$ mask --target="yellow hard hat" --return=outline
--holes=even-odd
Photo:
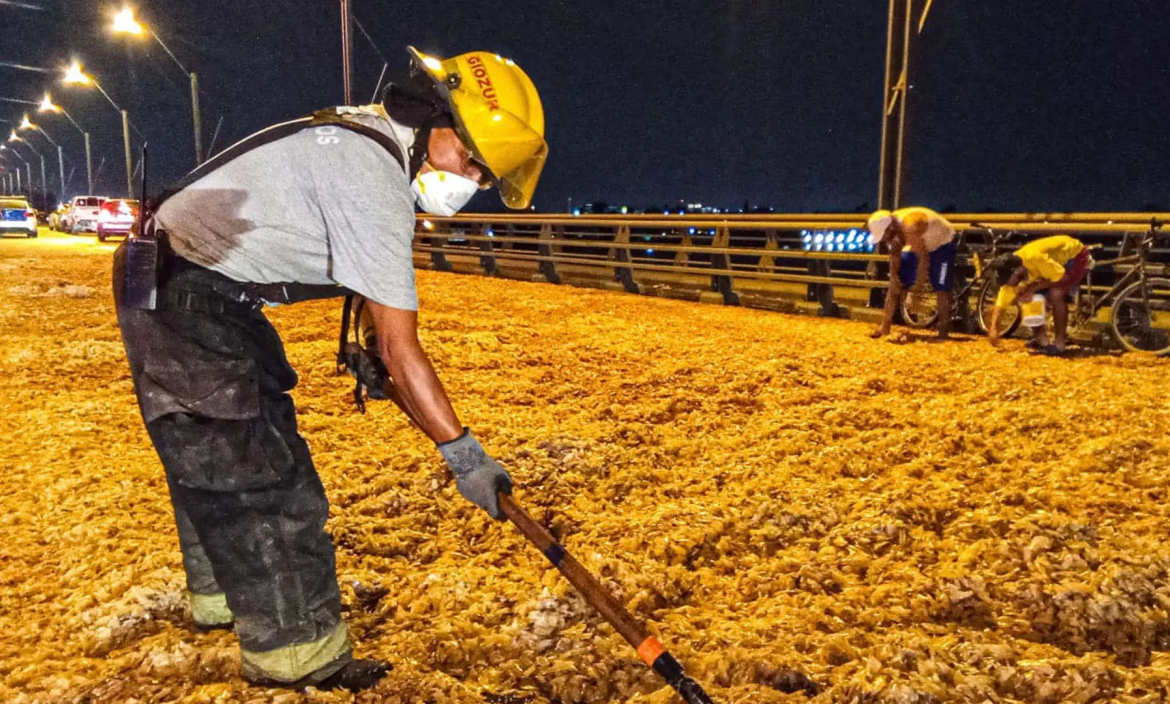
[[[413,47],[408,47],[413,59],[442,89],[455,118],[457,130],[474,157],[487,167],[500,190],[503,203],[510,208],[521,209],[528,207],[547,158],[548,147],[544,137],[544,114],[539,96],[530,78],[512,61],[490,52],[470,52],[445,60],[423,54]]]

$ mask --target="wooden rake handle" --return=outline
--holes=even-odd
[[[689,704],[715,704],[696,681],[685,675],[682,665],[630,614],[628,610],[607,591],[595,577],[557,542],[550,533],[517,504],[510,494],[499,494],[500,507],[508,519],[566,578],[570,583],[637,652],[639,658],[663,678]],[[385,386],[385,393],[418,427],[422,426],[409,410],[392,382],[388,380]]]
[[[656,672],[690,704],[715,704],[699,684],[685,675],[681,665],[629,612],[620,602],[615,599],[591,573],[559,544],[550,533],[518,505],[510,495],[500,493],[500,506],[505,515],[528,540],[536,546],[570,583],[637,652],[639,658]]]

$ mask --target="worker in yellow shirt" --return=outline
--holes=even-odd
[[[871,337],[879,338],[889,334],[893,318],[905,288],[928,282],[938,296],[938,331],[940,337],[947,338],[951,321],[951,294],[954,283],[954,271],[957,252],[956,233],[954,227],[940,214],[926,207],[907,207],[895,211],[879,210],[868,218],[867,227],[875,244],[886,245],[890,253],[890,286],[886,296],[883,320],[879,327],[871,333]]]
[[[993,265],[1000,286],[989,332],[989,339],[993,345],[998,344],[998,319],[1001,311],[1019,301],[1030,301],[1037,293],[1044,292],[1053,315],[1054,339],[1050,345],[1045,326],[1033,327],[1033,338],[1030,345],[1050,355],[1059,355],[1065,350],[1068,321],[1067,295],[1083,281],[1091,265],[1090,249],[1078,240],[1070,236],[1060,235],[1040,239],[1027,244],[1013,254],[1001,259]]]

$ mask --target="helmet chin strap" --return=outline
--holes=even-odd
[[[395,121],[415,130],[415,141],[409,151],[410,173],[416,176],[426,160],[430,135],[434,129],[453,127],[455,123],[444,97],[439,93],[431,79],[421,72],[415,72],[404,82],[399,84],[391,83],[385,89],[382,102],[389,116]]]

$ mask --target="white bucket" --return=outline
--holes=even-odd
[[[1046,297],[1042,294],[1035,294],[1031,300],[1027,302],[1021,302],[1021,308],[1023,317],[1022,324],[1027,327],[1041,327],[1046,325]]]

